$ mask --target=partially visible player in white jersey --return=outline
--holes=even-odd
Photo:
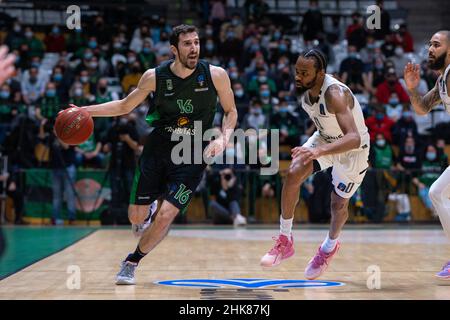
[[[409,63],[405,66],[404,73],[404,77],[412,105],[416,113],[420,115],[424,115],[431,111],[437,105],[442,103],[450,115],[450,30],[442,30],[434,34],[429,42],[428,59],[428,65],[430,69],[437,71],[440,75],[436,83],[435,87],[422,97],[417,90],[420,80],[420,65]],[[434,182],[429,191],[430,198],[439,217],[444,230],[450,241],[450,165],[442,174],[438,180]],[[448,280],[450,279],[450,261],[448,261],[437,275],[437,277]]]
[[[349,200],[361,184],[368,166],[370,140],[368,132],[360,105],[349,88],[345,85],[326,73],[327,61],[322,52],[316,49],[312,49],[301,54],[296,63],[296,85],[302,107],[309,115],[315,124],[317,130],[303,146],[294,148],[292,152],[292,161],[285,181],[283,185],[281,205],[282,209],[280,220],[280,234],[276,239],[276,244],[261,260],[261,265],[265,267],[273,267],[294,254],[293,238],[291,233],[295,207],[299,199],[299,192],[301,184],[314,172],[332,167],[332,182],[334,187],[331,196],[331,221],[328,235],[305,269],[305,278],[310,279],[315,279],[324,273],[331,259],[338,250],[340,245],[338,237],[348,217],[348,206]]]

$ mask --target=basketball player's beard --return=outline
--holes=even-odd
[[[317,77],[317,73],[315,77],[311,82],[305,84],[305,86],[296,86],[296,92],[299,97],[300,97],[304,94],[310,89],[313,88],[316,83]]]
[[[197,57],[195,60],[195,62],[193,66],[190,66],[188,63],[189,58],[187,57],[183,58],[183,60],[180,56],[180,61],[183,66],[184,67],[188,69],[192,70],[196,69],[198,61]]]
[[[428,67],[432,70],[440,70],[444,68],[445,66],[445,59],[447,55],[445,51],[443,54],[437,57],[435,57],[434,62],[431,62],[428,58]]]

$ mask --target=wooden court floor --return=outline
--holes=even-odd
[[[130,230],[101,228],[74,244],[0,281],[0,299],[197,299],[288,299],[450,299],[450,281],[435,280],[434,275],[450,257],[450,245],[439,227],[421,228],[375,228],[348,228],[341,235],[341,249],[322,278],[314,282],[306,282],[304,287],[279,287],[284,280],[305,281],[303,270],[326,234],[326,229],[296,227],[294,231],[296,254],[275,269],[265,270],[259,266],[260,257],[273,245],[271,237],[277,234],[277,229],[174,228],[162,243],[141,262],[136,273],[137,286],[115,286],[114,281],[120,262],[137,244]],[[192,279],[203,279],[201,287],[188,287],[161,285],[155,282],[179,280],[192,284]],[[206,281],[221,281],[225,279],[251,279],[239,280],[235,283],[212,288]],[[241,287],[239,283],[257,283],[255,279],[264,279],[269,286]],[[338,282],[340,286],[323,286]]]

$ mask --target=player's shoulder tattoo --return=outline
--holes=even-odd
[[[326,101],[327,107],[329,106],[333,107],[336,103],[336,100],[343,102],[352,109],[354,105],[354,101],[352,93],[348,88],[338,84],[331,84],[327,89],[324,96]]]

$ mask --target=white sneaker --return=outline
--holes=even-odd
[[[134,275],[137,265],[138,264],[127,261],[123,261],[121,265],[121,268],[119,272],[116,277],[116,284],[119,285],[135,285],[135,275]]]
[[[242,226],[247,224],[247,220],[246,219],[243,215],[239,214],[238,213],[234,219],[234,226]]]
[[[141,237],[144,231],[151,225],[152,221],[152,217],[155,213],[157,209],[158,205],[157,204],[157,200],[155,200],[150,206],[149,210],[149,214],[142,224],[132,224],[132,229],[133,235],[137,238]]]

